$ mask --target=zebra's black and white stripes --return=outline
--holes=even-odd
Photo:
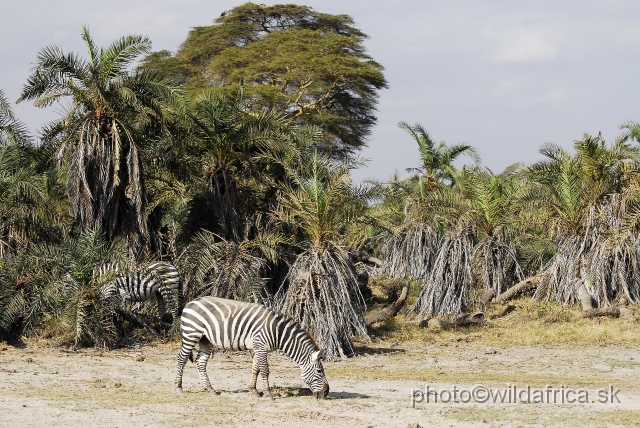
[[[125,304],[130,304],[136,302],[142,302],[156,298],[158,306],[158,316],[165,321],[167,313],[166,309],[168,308],[175,323],[180,317],[180,307],[182,279],[177,269],[168,262],[159,261],[151,263],[130,271],[125,271],[116,264],[106,264],[100,267],[97,276],[103,276],[110,272],[116,272],[115,280],[102,287],[102,294],[107,295],[119,295]]]
[[[268,352],[278,349],[288,356],[300,366],[302,378],[309,386],[315,397],[324,399],[330,391],[321,361],[323,354],[312,337],[293,320],[258,304],[248,303],[213,297],[201,297],[186,304],[182,312],[181,321],[182,347],[178,355],[178,369],[175,383],[177,392],[182,392],[182,376],[184,367],[194,348],[198,345],[196,361],[203,389],[214,392],[206,372],[207,362],[214,349],[245,350],[252,349],[254,353],[251,382],[249,388],[252,393],[259,395],[256,388],[257,376],[261,372],[264,385],[264,395],[272,398],[268,382],[269,370],[267,359]]]

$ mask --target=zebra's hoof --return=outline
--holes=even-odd
[[[183,391],[181,387],[177,387],[175,391],[175,393],[179,395],[182,394]]]
[[[258,389],[250,389],[249,392],[251,395],[257,398],[260,398],[261,396],[261,394],[256,390]]]
[[[208,389],[210,390],[207,390],[210,395],[216,396],[220,395],[220,392],[213,389]]]
[[[268,400],[274,401],[274,397],[270,394],[265,393],[264,396],[265,399],[270,399]]]

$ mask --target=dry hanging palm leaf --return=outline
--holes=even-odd
[[[291,267],[288,275],[289,287],[282,287],[275,297],[275,309],[291,317],[311,332],[321,347],[325,349],[328,360],[350,357],[354,352],[351,336],[356,333],[368,339],[367,330],[363,314],[364,304],[352,266],[346,253],[340,248],[330,243],[320,247],[314,247],[299,255]]]
[[[559,238],[556,253],[543,269],[540,282],[533,296],[534,300],[548,300],[552,299],[563,304],[573,304],[579,302],[578,289],[582,283],[590,284],[589,272],[595,269],[603,269],[608,255],[603,259],[604,254],[602,245],[606,242],[601,238],[610,231],[610,226],[619,222],[612,213],[611,207],[607,208],[606,204],[590,207],[584,223],[584,232],[578,235],[569,233],[563,235]],[[593,283],[586,287],[592,295]]]
[[[611,199],[611,203],[602,207],[599,212],[599,219],[604,224],[609,224],[615,232],[606,234],[601,233],[593,244],[589,252],[583,256],[582,276],[585,280],[585,286],[591,296],[600,307],[612,305],[617,298],[623,297],[632,302],[640,302],[640,236],[631,228],[623,227],[623,219],[626,215],[622,197],[615,194]]]
[[[517,259],[517,251],[514,243],[509,241],[505,242],[498,237],[494,235],[486,238],[476,245],[473,251],[473,261],[475,266],[475,270],[480,272],[482,281],[485,289],[493,289],[497,297],[504,291],[523,279],[523,274]]]
[[[472,268],[473,239],[475,232],[471,226],[454,227],[453,225],[440,249],[432,270],[418,299],[408,314],[419,314],[425,316],[457,316],[469,303],[471,291],[476,288],[476,278]]]
[[[191,300],[204,295],[209,295],[238,300],[266,304],[269,300],[269,294],[265,287],[265,281],[261,276],[268,260],[255,254],[257,250],[264,251],[264,242],[252,241],[243,241],[239,243],[224,240],[210,232],[202,231],[195,235],[193,243],[187,251],[186,260],[183,264],[189,272],[186,279],[184,294],[187,301]]]
[[[380,254],[385,263],[383,267],[384,273],[390,277],[401,280],[407,278],[423,281],[428,277],[442,243],[442,238],[433,224],[419,223],[405,231],[397,233],[388,233],[385,238],[380,249]]]

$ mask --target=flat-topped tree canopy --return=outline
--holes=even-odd
[[[315,124],[322,128],[323,135],[316,148],[334,157],[339,157],[362,148],[376,121],[375,112],[379,89],[387,87],[382,66],[367,55],[363,42],[368,37],[354,26],[354,20],[347,15],[330,15],[317,12],[309,7],[290,4],[269,6],[247,3],[222,13],[212,26],[194,27],[180,48],[174,55],[166,51],[154,52],[145,58],[141,67],[160,69],[174,77],[192,96],[205,89],[232,95],[243,84],[247,107],[256,110],[276,107],[293,115],[298,123]]]

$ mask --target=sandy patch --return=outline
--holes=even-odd
[[[278,397],[274,402],[249,396],[246,388],[250,377],[251,358],[245,353],[217,353],[209,363],[208,372],[215,388],[223,392],[215,397],[199,390],[195,365],[189,363],[185,370],[183,395],[176,395],[173,390],[177,343],[106,352],[90,349],[73,352],[61,348],[9,347],[0,354],[0,426],[103,426],[107,427],[142,426],[185,426],[195,424],[210,426],[270,427],[314,425],[363,427],[452,426],[640,426],[640,353],[635,347],[595,346],[577,349],[534,347],[488,348],[479,344],[463,343],[417,344],[409,346],[381,343],[364,350],[364,355],[348,360],[325,363],[325,369],[332,390],[327,401],[317,401],[307,396]],[[514,387],[516,393],[524,388],[565,391],[583,389],[596,399],[598,390],[620,390],[613,402],[561,403],[559,394],[543,403],[486,402],[423,402],[412,403],[412,390],[449,391],[472,391],[478,384],[499,393]],[[282,355],[270,355],[271,382],[280,392],[303,387],[297,366]]]

